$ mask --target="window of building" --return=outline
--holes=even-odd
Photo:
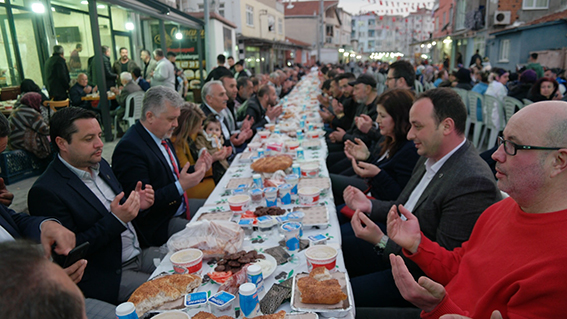
[[[204,4],[198,4],[199,11],[204,11]]]
[[[268,15],[267,19],[268,23],[268,28],[269,32],[275,32],[275,17],[272,15]]]
[[[369,19],[368,22],[368,26],[374,26],[375,24],[375,19]]]
[[[246,5],[246,24],[249,26],[254,26],[254,10],[252,6]]]
[[[465,28],[465,22],[466,8],[466,4],[465,0],[458,0],[457,3],[457,7],[456,26],[456,30],[460,30]]]
[[[368,44],[368,49],[374,49],[375,45],[375,41],[371,40],[373,41],[369,41]]]
[[[219,13],[218,11],[219,15],[221,15],[223,17],[225,17],[225,3],[220,3],[219,6]]]
[[[443,23],[441,28],[443,28],[446,24],[446,12],[444,12],[443,15]]]
[[[522,9],[526,10],[535,9],[547,9],[549,4],[549,0],[523,0],[523,4]]]
[[[355,27],[356,23],[356,20],[351,20],[351,27]]]
[[[359,38],[361,38],[365,37],[365,32],[361,31],[359,31]]]
[[[510,40],[508,39],[503,39],[505,40],[501,40],[500,45],[499,57],[499,61],[497,62],[508,62],[509,60]]]
[[[278,32],[279,34],[283,34],[283,20],[282,18],[278,18]]]
[[[369,38],[370,37],[374,37],[375,35],[375,30],[369,30],[368,33]]]
[[[382,36],[382,30],[376,30],[376,37],[381,38]]]

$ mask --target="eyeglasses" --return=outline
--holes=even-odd
[[[563,148],[561,147],[542,147],[536,146],[522,145],[516,144],[508,140],[504,140],[502,137],[498,137],[498,146],[502,145],[503,143],[505,153],[511,156],[515,156],[517,152],[517,150],[558,150]]]

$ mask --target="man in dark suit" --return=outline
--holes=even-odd
[[[375,223],[385,224],[388,213],[393,205],[403,205],[418,217],[422,233],[433,241],[450,250],[458,247],[467,240],[478,217],[489,206],[500,200],[501,196],[488,165],[481,159],[476,150],[463,134],[467,115],[465,106],[459,96],[450,89],[441,88],[424,92],[414,103],[410,111],[410,120],[412,127],[408,134],[408,139],[413,140],[421,158],[417,163],[410,180],[396,201],[369,200],[360,190],[350,186],[344,192],[345,201],[350,208],[357,211],[350,222],[356,238],[347,228],[343,229],[343,250],[345,254],[345,261],[351,280],[357,305],[377,307],[405,305],[394,283],[387,257],[390,253],[401,254],[401,247],[387,237]],[[415,264],[407,261],[410,270],[416,278],[423,274]]]
[[[77,77],[77,82],[73,85],[69,91],[70,97],[70,101],[72,106],[80,107],[88,110],[93,111],[99,114],[101,113],[100,109],[92,107],[91,101],[82,100],[82,97],[85,97],[92,92],[96,92],[98,87],[92,88],[88,83],[88,78],[86,74],[80,73]]]
[[[163,245],[172,234],[183,229],[193,215],[204,202],[204,200],[190,199],[184,194],[186,190],[198,184],[203,179],[205,172],[212,166],[212,157],[208,152],[204,152],[193,167],[188,162],[184,167],[180,167],[175,151],[169,139],[174,130],[178,125],[177,119],[180,114],[180,108],[184,101],[176,91],[170,88],[162,86],[149,88],[145,96],[140,120],[128,130],[116,147],[112,158],[113,170],[127,194],[134,190],[138,181],[152,185],[155,190],[155,198],[154,205],[146,211],[141,212],[134,222],[139,235],[142,247]]]
[[[141,76],[141,70],[139,67],[135,67],[132,71],[131,73],[132,75],[132,80],[139,85],[141,89],[145,92],[146,91],[150,88],[150,84]]]
[[[278,117],[283,111],[281,106],[276,106],[277,100],[277,95],[274,87],[266,84],[260,88],[257,94],[249,99],[245,114],[251,118],[254,122],[252,128],[254,129],[263,128],[265,124],[271,123],[275,124]]]
[[[70,87],[70,80],[69,71],[64,56],[64,48],[60,45],[55,45],[53,49],[53,55],[46,61],[45,66],[46,81],[45,81],[50,98],[56,101],[62,101],[68,99],[68,91]]]
[[[75,233],[79,244],[90,242],[86,257],[89,264],[85,271],[83,279],[78,285],[86,297],[93,298],[116,304],[127,300],[132,292],[140,285],[147,280],[155,268],[152,259],[164,257],[157,248],[141,249],[137,235],[131,222],[138,214],[140,210],[146,210],[153,204],[154,192],[149,184],[142,191],[142,183],[138,182],[135,190],[126,198],[119,183],[108,164],[102,157],[101,128],[93,113],[84,109],[71,107],[58,111],[51,119],[50,135],[58,154],[30,190],[28,200],[30,214],[37,216],[47,216],[56,218],[66,227]]]
[[[108,90],[112,87],[116,86],[116,81],[118,77],[118,74],[114,73],[112,70],[110,59],[110,49],[107,45],[103,45],[101,49],[102,51],[103,64],[104,68],[106,81],[107,89]]]
[[[226,58],[223,54],[219,54],[217,57],[217,62],[218,64],[216,68],[209,72],[209,74],[204,82],[208,82],[212,80],[218,80],[222,77],[226,75],[233,75],[233,73],[223,65],[226,63]]]

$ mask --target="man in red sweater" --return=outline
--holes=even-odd
[[[403,248],[403,253],[419,265],[430,278],[422,277],[416,282],[409,273],[401,257],[390,255],[395,282],[404,298],[422,309],[422,318],[437,318],[445,314],[457,314],[453,318],[473,317],[478,318],[516,318],[567,318],[565,299],[567,292],[567,253],[567,238],[564,233],[567,228],[567,134],[567,108],[564,102],[548,101],[526,106],[512,117],[504,129],[503,138],[499,138],[499,147],[491,157],[495,160],[499,188],[511,196],[487,208],[477,221],[470,238],[462,247],[449,252],[421,234],[418,221],[406,208],[393,206],[388,216],[388,236]],[[401,218],[397,211],[406,217],[407,222]]]

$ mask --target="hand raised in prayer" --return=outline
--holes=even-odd
[[[209,152],[202,152],[196,162],[194,167],[195,171],[199,170],[201,166],[203,166],[205,172],[209,170],[212,166],[213,161],[214,162],[213,158]]]
[[[354,210],[359,210],[365,213],[370,213],[372,208],[371,202],[362,191],[357,188],[352,186],[348,186],[343,193],[343,197],[345,200],[346,205],[350,208]]]
[[[371,178],[377,175],[381,170],[380,168],[375,165],[363,162],[357,162],[354,158],[350,161],[352,161],[352,165],[353,169],[357,175],[363,178]]]
[[[110,206],[111,208],[111,212],[124,223],[127,223],[131,221],[137,216],[140,209],[140,197],[138,191],[132,191],[124,203],[120,205],[120,202],[124,196],[124,192],[122,192],[115,197]]]
[[[369,116],[365,114],[361,114],[360,116],[355,119],[356,125],[359,130],[365,134],[367,134],[370,129],[372,128],[374,122]]]
[[[339,127],[338,127],[336,131],[332,132],[329,136],[330,140],[335,143],[339,143],[343,141],[343,138],[346,133],[345,130]]]
[[[323,109],[318,111],[322,119],[325,123],[327,123],[331,122],[333,118],[333,114],[326,109]]]
[[[241,131],[245,131],[246,130],[251,129],[252,126],[254,122],[254,119],[249,116],[251,115],[247,115],[245,119],[242,122],[241,127]]]
[[[432,311],[435,307],[441,303],[446,293],[445,288],[440,284],[424,276],[419,278],[418,282],[415,281],[412,275],[407,268],[401,256],[395,256],[394,254],[390,254],[390,260],[392,267],[392,273],[396,284],[401,294],[405,299],[426,312]]]
[[[212,156],[207,152],[203,152],[201,156],[197,162],[194,167],[196,171],[190,174],[187,171],[191,164],[188,161],[180,173],[179,181],[181,186],[184,191],[199,184],[203,178],[206,172],[210,167],[210,166],[207,167],[206,163],[199,163],[199,160],[205,156],[206,153],[212,162]]]
[[[8,191],[4,182],[3,178],[0,178],[0,204],[2,204],[6,206],[10,206],[13,200],[14,196],[14,194]]]
[[[343,105],[335,99],[333,99],[331,103],[334,113],[337,114],[343,113],[344,111]]]
[[[82,259],[68,267],[63,269],[65,272],[71,279],[75,284],[78,284],[81,280],[84,273],[84,271],[87,265],[87,260],[83,259]]]
[[[153,188],[150,184],[146,184],[144,189],[142,191],[142,183],[143,182],[139,181],[136,186],[135,191],[139,194],[140,200],[140,210],[145,210],[149,208],[153,205],[154,201],[154,196],[155,194]]]
[[[266,115],[270,120],[271,122],[275,122],[276,119],[282,114],[283,110],[282,106],[280,105],[276,106],[268,106],[267,110],[266,111]]]
[[[389,237],[399,245],[413,254],[417,251],[421,238],[419,223],[416,217],[407,209],[403,205],[399,205],[399,212],[408,220],[403,220],[398,213],[398,208],[393,204],[387,217],[387,230]]]
[[[230,147],[224,147],[220,150],[210,155],[212,155],[213,161],[214,162],[228,158],[232,153],[232,147],[228,146]]]
[[[355,138],[355,142],[353,142],[349,140],[345,141],[344,152],[345,150],[345,155],[350,159],[354,158],[357,160],[362,161],[367,160],[370,156],[370,152],[367,147],[363,141],[357,138]]]
[[[364,240],[374,245],[378,243],[384,235],[381,229],[369,218],[363,213],[357,209],[352,217],[351,222],[352,227],[356,237]]]

